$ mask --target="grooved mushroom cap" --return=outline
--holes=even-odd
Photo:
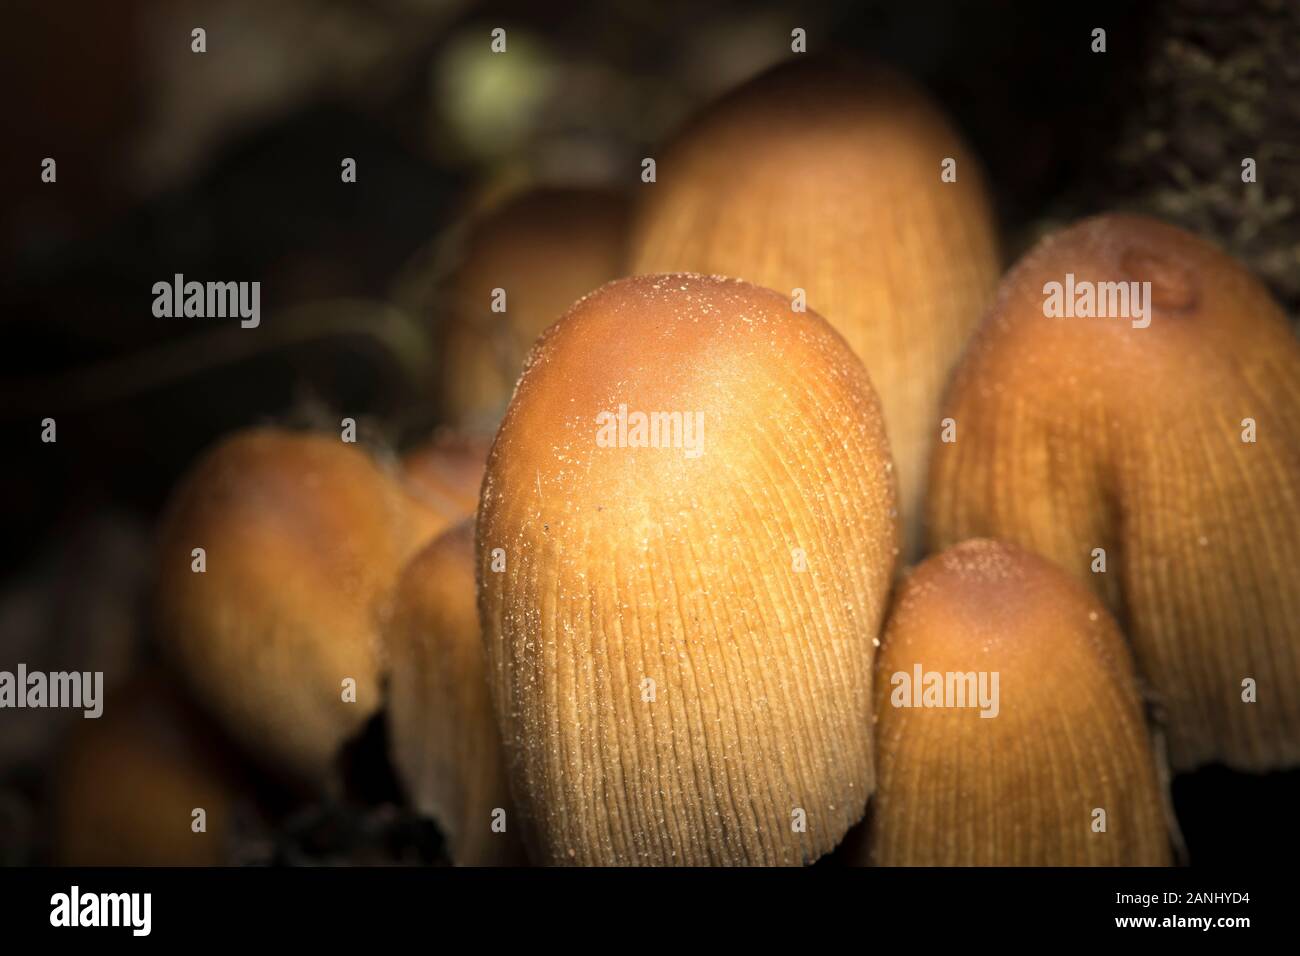
[[[1054,565],[1013,545],[974,539],[951,548],[919,565],[900,587],[878,657],[876,679],[878,782],[868,829],[869,860],[880,865],[1167,865],[1170,855],[1162,794],[1128,651],[1112,618],[1093,596]],[[1097,831],[1098,810],[1104,811],[1105,832]],[[922,692],[943,686],[930,698]],[[940,675],[942,686],[926,675]]]
[[[929,446],[940,427],[938,404],[943,384],[966,338],[991,299],[1001,269],[994,224],[981,168],[942,113],[922,92],[891,71],[801,57],[760,76],[710,108],[687,126],[657,158],[656,183],[644,185],[630,237],[632,273],[686,270],[735,276],[779,291],[790,306],[795,289],[805,290],[808,307],[820,313],[842,334],[866,366],[881,399],[898,468],[906,551],[919,553],[922,500]],[[956,182],[941,181],[942,162],[956,160]]]
[[[535,346],[490,455],[478,520],[479,602],[491,682],[512,781],[534,862],[588,864],[796,864],[830,850],[859,815],[872,788],[869,667],[898,546],[892,466],[877,400],[861,363],[819,315],[792,313],[784,296],[735,280],[684,274],[639,277],[612,282],[577,303]],[[634,437],[633,413],[679,415],[683,431],[659,430],[661,447],[642,447]],[[624,405],[629,427],[602,431]]]
[[[309,784],[331,784],[337,751],[380,708],[381,632],[390,593],[407,558],[442,527],[442,519],[424,509],[362,451],[335,438],[265,428],[241,432],[208,451],[175,493],[164,522],[159,554],[157,595],[160,639],[203,704],[219,718],[238,741],[269,766]],[[205,549],[206,572],[193,572],[194,548]],[[356,681],[356,703],[344,701],[344,679]]]
[[[1083,221],[1044,240],[1010,272],[953,378],[943,410],[956,421],[956,442],[936,445],[928,508],[936,548],[976,534],[1006,538],[1045,555],[1083,580],[1110,604],[1131,640],[1139,669],[1164,713],[1171,760],[1177,770],[1218,760],[1240,769],[1261,770],[1300,763],[1300,348],[1279,307],[1249,273],[1219,250],[1181,230],[1141,216],[1109,215]],[[1068,273],[1079,283],[1151,282],[1149,326],[1134,318],[1047,317],[1043,312],[1051,281],[1064,284]],[[1255,442],[1244,441],[1247,418],[1255,421]]]
[[[389,735],[395,765],[417,810],[436,818],[447,836],[452,859],[463,866],[524,863],[517,822],[511,808],[498,729],[490,698],[475,596],[474,522],[470,518],[439,536],[409,563],[399,582],[388,640],[391,669],[389,684]],[[494,811],[504,811],[505,833],[493,831]]]
[[[442,389],[445,415],[454,425],[491,434],[500,421],[528,351],[536,337],[579,297],[620,274],[625,261],[626,213],[624,201],[614,194],[584,189],[545,188],[533,190],[514,197],[470,224],[463,250],[439,306],[444,310]],[[492,312],[493,289],[505,290],[505,312]]]

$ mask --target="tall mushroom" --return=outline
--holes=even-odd
[[[798,864],[830,850],[860,815],[873,786],[869,670],[898,546],[894,481],[882,415],[866,372],[840,337],[815,313],[792,313],[784,296],[738,281],[684,274],[640,277],[612,282],[578,302],[535,346],[489,456],[477,528],[480,615],[509,770],[534,862],[584,864]]]
[[[911,557],[919,553],[922,495],[929,447],[940,426],[938,403],[944,382],[968,334],[991,299],[1000,269],[994,223],[980,167],[943,114],[921,91],[888,70],[802,59],[764,74],[700,115],[657,158],[655,183],[645,185],[630,237],[633,273],[685,270],[738,277],[773,289],[788,297],[787,308],[810,308],[825,316],[863,361],[880,396],[898,469],[906,549]]]
[[[1054,565],[1013,545],[972,539],[923,562],[899,588],[878,658],[876,680],[878,779],[867,836],[868,860],[879,865],[1168,865],[1171,855],[1163,799],[1129,652],[1114,621],[1094,596]]]
[[[928,510],[936,548],[973,536],[1002,536],[1049,557],[1087,583],[1110,604],[1132,642],[1139,667],[1165,712],[1171,761],[1180,770],[1217,760],[1241,769],[1259,770],[1300,763],[1300,347],[1282,312],[1259,282],[1221,251],[1181,230],[1141,216],[1109,215],[1084,221],[1042,241],[1005,278],[996,304],[978,331],[951,383],[944,405],[956,440],[936,444]]]

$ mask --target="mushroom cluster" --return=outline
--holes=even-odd
[[[439,386],[453,433],[440,433],[394,462],[327,435],[258,428],[211,450],[174,495],[159,549],[159,637],[200,701],[263,764],[316,789],[337,789],[339,751],[379,714],[409,803],[439,821],[455,859],[464,864],[721,865],[810,863],[843,843],[849,861],[879,865],[1168,865],[1179,841],[1168,792],[1170,775],[1214,760],[1255,772],[1300,763],[1300,345],[1264,287],[1219,250],[1171,226],[1126,214],[1095,217],[1045,238],[998,282],[998,240],[979,166],[941,111],[908,82],[887,70],[808,60],[778,67],[704,111],[668,145],[631,212],[606,195],[545,190],[502,205],[473,224],[443,301],[445,367]]]
[[[344,790],[343,751],[377,714],[387,713],[394,765],[414,806],[440,820],[455,861],[470,864],[516,860],[514,831],[494,829],[488,808],[470,824],[467,805],[479,797],[504,813],[507,806],[494,719],[488,710],[476,616],[467,520],[475,508],[487,448],[473,439],[446,433],[435,435],[392,465],[336,437],[276,429],[257,429],[237,434],[208,453],[176,491],[165,522],[158,552],[158,633],[164,650],[202,704],[267,772],[297,789],[337,796]]]
[[[997,536],[1042,553],[1087,584],[1123,620],[1141,671],[1166,715],[1163,725],[1175,769],[1190,769],[1212,761],[1256,771],[1300,764],[1300,347],[1280,308],[1259,281],[1213,246],[1173,227],[1140,216],[1110,215],[1087,220],[1046,239],[1007,274],[997,301],[968,348],[944,401],[943,415],[955,421],[958,441],[936,446],[929,501],[930,529],[937,549],[973,536]],[[1055,318],[1044,315],[1044,289],[1067,278],[1079,290],[1120,283],[1147,290],[1144,316]]]

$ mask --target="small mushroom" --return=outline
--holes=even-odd
[[[456,426],[490,435],[499,423],[529,349],[539,334],[580,296],[620,274],[625,262],[626,210],[617,195],[589,189],[539,188],[514,196],[469,223],[459,259],[438,301],[444,364],[440,376],[445,417]]]
[[[1128,649],[1114,621],[1095,597],[1056,566],[1013,545],[972,539],[925,561],[900,585],[878,658],[875,684],[878,776],[866,841],[869,862],[879,865],[1007,866],[1094,865],[1168,865],[1170,850],[1164,802]]]
[[[50,795],[53,858],[59,866],[216,866],[233,862],[236,815],[245,809],[250,820],[255,817],[251,792],[228,748],[172,685],[170,676],[157,669],[139,674],[110,695],[99,718],[79,720],[55,762]]]
[[[478,518],[479,603],[494,701],[530,856],[540,864],[799,864],[830,850],[861,815],[872,786],[870,664],[898,549],[894,481],[882,414],[864,367],[830,326],[814,313],[792,313],[784,296],[735,280],[678,273],[614,281],[579,301],[536,344],[490,453]]]
[[[926,459],[940,424],[938,405],[944,383],[968,335],[991,299],[1001,267],[991,206],[980,167],[940,109],[912,84],[887,69],[800,58],[762,75],[699,115],[657,158],[657,182],[644,187],[631,232],[632,273],[687,271],[735,276],[776,290],[787,298],[787,309],[806,306],[826,317],[866,365],[883,406],[899,480],[906,552],[919,554]]]
[[[997,299],[954,375],[942,412],[953,420],[955,441],[936,444],[928,507],[934,546],[939,548],[971,536],[997,536],[1045,555],[1089,584],[1119,618],[1165,718],[1171,762],[1181,771],[1214,761],[1254,771],[1300,764],[1300,387],[1300,347],[1279,306],[1248,272],[1219,250],[1183,231],[1142,216],[1108,215],[1084,221],[1043,240],[1007,275]]]
[[[273,769],[310,786],[336,787],[338,751],[381,708],[382,632],[393,587],[406,560],[444,526],[444,520],[414,499],[364,452],[333,437],[265,428],[237,433],[207,453],[175,493],[164,522],[159,553],[157,592],[159,639],[201,701],[245,748]]]
[[[462,865],[499,865],[525,862],[510,799],[496,720],[490,697],[476,603],[473,519],[469,519],[440,535],[408,564],[399,583],[387,639],[391,672],[389,687],[389,734],[394,763],[416,809],[440,822],[453,860]]]

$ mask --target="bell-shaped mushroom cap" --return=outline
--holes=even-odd
[[[381,631],[390,595],[404,561],[443,527],[443,521],[412,498],[364,452],[335,438],[266,428],[240,432],[208,452],[174,494],[161,536],[157,590],[159,639],[200,700],[244,747],[271,768],[310,785],[332,785],[338,751],[379,710],[382,667]]]
[[[507,761],[534,862],[589,864],[795,864],[830,850],[859,815],[872,788],[869,667],[898,546],[892,466],[878,403],[863,366],[829,325],[814,313],[792,313],[784,297],[742,282],[694,275],[662,275],[614,281],[582,300],[544,334],[533,351],[489,457],[478,521],[480,615]]]
[[[656,181],[643,187],[630,238],[633,273],[687,271],[734,276],[778,291],[792,308],[800,296],[836,328],[867,367],[883,406],[899,479],[906,552],[918,556],[926,459],[940,424],[938,406],[942,388],[968,334],[990,302],[1001,268],[991,206],[980,167],[942,112],[917,88],[890,70],[801,57],[764,74],[704,111],[657,156]]]
[[[582,295],[621,274],[626,258],[626,207],[616,194],[580,188],[540,188],[516,195],[467,224],[464,248],[437,304],[443,313],[441,382],[445,415],[455,426],[492,435],[500,420],[522,368],[527,352],[539,334]]]
[[[440,535],[407,565],[397,589],[392,620],[387,630],[390,666],[389,691],[389,734],[394,763],[416,808],[438,821],[446,836],[453,861],[467,866],[524,863],[517,822],[513,819],[499,735],[486,677],[485,657],[477,614],[474,555],[474,524],[471,518]]]
[[[1177,770],[1218,760],[1241,769],[1260,770],[1300,763],[1300,347],[1282,312],[1258,281],[1221,251],[1181,230],[1141,216],[1107,215],[1082,222],[1041,242],[1011,271],[953,378],[942,412],[954,421],[956,441],[936,444],[928,504],[933,544],[939,548],[973,535],[1005,538],[1047,556],[1085,581],[1106,600],[1132,642],[1139,670],[1164,712],[1171,760]],[[1087,317],[1101,308],[1120,317]]]
[[[1054,565],[1013,545],[972,539],[925,561],[901,584],[878,657],[876,683],[878,785],[869,819],[867,846],[871,862],[882,865],[1161,865],[1171,862],[1164,801],[1128,650],[1111,616],[1089,592]]]

